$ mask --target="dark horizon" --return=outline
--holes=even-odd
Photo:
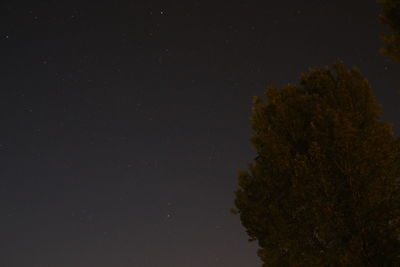
[[[235,205],[233,192],[237,187],[237,170],[245,168],[255,155],[249,140],[251,132],[249,119],[253,95],[261,96],[268,84],[281,85],[298,82],[300,75],[311,67],[327,66],[336,60],[358,67],[371,84],[378,103],[383,105],[383,120],[393,123],[395,132],[399,133],[398,115],[400,111],[399,81],[400,65],[379,54],[378,50],[383,45],[378,35],[389,30],[377,20],[381,7],[374,1],[297,1],[250,4],[244,1],[231,1],[227,4],[196,1],[173,3],[158,1],[124,1],[92,4],[88,1],[62,1],[18,2],[6,0],[1,3],[0,41],[2,57],[1,113],[3,126],[0,137],[0,152],[2,157],[0,207],[2,216],[0,265],[10,267],[64,267],[152,266],[228,267],[261,266],[255,241],[250,243],[238,217],[228,211]]]

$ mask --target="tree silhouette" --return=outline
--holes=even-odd
[[[333,68],[316,68],[302,75],[300,85],[287,85],[280,89],[270,86],[265,93],[267,103],[255,97],[251,120],[254,133],[251,140],[258,154],[246,171],[239,171],[239,188],[235,193],[236,211],[251,240],[257,240],[260,248],[257,253],[266,266],[400,266],[399,239],[399,191],[398,178],[400,173],[399,160],[399,140],[393,136],[391,124],[379,121],[380,108],[375,102],[370,85],[357,69],[347,69],[341,62],[333,63]]]
[[[391,30],[391,34],[382,34],[382,38],[385,42],[385,46],[381,48],[380,52],[385,55],[386,55],[395,61],[400,62],[400,0],[378,0],[382,5],[383,9],[380,15],[380,19],[382,23],[387,24]]]

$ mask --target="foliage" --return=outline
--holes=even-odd
[[[391,30],[391,34],[383,34],[382,38],[385,42],[385,46],[379,51],[388,56],[395,61],[400,62],[400,0],[379,0],[383,7],[382,14],[380,14],[380,18],[381,22],[389,26]]]
[[[400,266],[399,255],[399,188],[398,183],[399,171],[399,140],[393,136],[391,124],[379,121],[381,111],[374,98],[370,85],[357,69],[348,69],[340,62],[333,64],[333,69],[325,68],[312,69],[306,74],[302,74],[300,85],[287,85],[280,89],[270,86],[265,93],[267,104],[255,97],[251,120],[254,133],[251,140],[258,154],[246,171],[239,171],[239,188],[235,193],[236,211],[251,240],[257,240],[260,248],[258,254],[266,266]]]

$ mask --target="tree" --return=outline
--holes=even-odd
[[[381,22],[388,25],[392,31],[391,34],[383,34],[382,38],[385,42],[385,46],[380,49],[381,53],[388,56],[395,61],[400,62],[400,0],[379,0],[383,7],[382,14],[380,14],[380,18]]]
[[[251,240],[257,240],[260,248],[257,253],[266,266],[400,266],[399,238],[399,188],[398,179],[400,172],[399,161],[400,151],[399,140],[393,136],[391,124],[379,121],[380,108],[376,103],[369,83],[356,68],[348,69],[339,61],[331,68],[316,68],[302,75],[300,85],[287,85],[280,89],[270,86],[265,93],[267,104],[256,96],[251,119],[254,133],[251,139],[258,155],[245,171],[239,171],[239,188],[235,193],[235,208]]]

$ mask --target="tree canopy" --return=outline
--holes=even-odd
[[[393,136],[391,124],[380,121],[381,108],[376,103],[370,85],[356,68],[348,69],[341,63],[337,62],[332,67],[316,68],[302,75],[299,85],[289,85],[278,88],[271,86],[265,91],[266,103],[259,98],[255,98],[251,117],[253,133],[251,140],[258,155],[245,171],[239,171],[239,189],[235,191],[235,201],[236,211],[251,240],[256,240],[260,247],[258,254],[265,266],[400,266],[399,239],[399,190],[398,178],[400,173],[399,160],[399,140]]]
[[[385,54],[395,61],[400,62],[400,0],[379,0],[380,3],[382,3],[382,12],[380,15],[380,19],[383,23],[388,25],[391,30],[391,34],[383,34],[382,38],[385,42],[385,46],[381,48],[381,53]]]

